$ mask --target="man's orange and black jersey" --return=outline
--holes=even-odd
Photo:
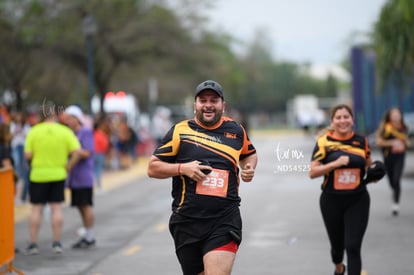
[[[366,185],[362,183],[365,174],[366,162],[370,157],[370,150],[366,137],[353,133],[343,139],[338,138],[333,136],[333,132],[330,132],[318,138],[317,142],[313,151],[312,157],[312,161],[316,160],[323,164],[325,164],[336,160],[341,156],[349,156],[349,161],[348,165],[341,167],[335,169],[324,176],[324,180],[322,184],[322,190],[325,192],[339,194],[346,194],[358,192],[366,190]],[[337,184],[338,182],[338,174],[342,171],[348,172],[351,171],[351,173],[345,174],[345,178],[351,176],[355,177],[355,185],[350,188],[344,187],[346,188],[339,188]]]
[[[397,139],[401,140],[404,145],[407,140],[408,140],[408,137],[406,129],[397,129],[390,124],[392,123],[386,123],[380,133],[381,138],[385,139],[383,140],[388,140]],[[384,156],[388,156],[390,154],[404,154],[405,152],[405,148],[399,152],[397,152],[393,151],[391,147],[382,147],[382,151]]]
[[[184,163],[196,160],[201,161],[207,161],[212,168],[218,171],[224,171],[228,185],[226,191],[220,196],[205,194],[200,194],[197,183],[185,176],[177,176],[173,177],[173,183],[172,193],[173,201],[172,205],[173,211],[185,216],[197,218],[208,218],[220,216],[224,214],[233,207],[238,207],[240,203],[240,199],[238,191],[239,183],[239,161],[248,156],[257,153],[255,149],[242,126],[230,118],[224,117],[213,127],[207,127],[199,125],[196,120],[192,119],[183,121],[172,127],[163,139],[161,145],[155,150],[154,155],[161,160],[171,163]]]

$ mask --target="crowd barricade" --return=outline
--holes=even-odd
[[[23,275],[23,273],[13,266],[13,261],[15,256],[14,237],[14,197],[15,191],[14,176],[14,172],[12,168],[2,168],[0,171],[0,274],[4,274],[14,272]]]

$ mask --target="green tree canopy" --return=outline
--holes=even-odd
[[[414,1],[408,0],[388,0],[382,9],[374,30],[374,43],[378,58],[379,67],[382,77],[386,77],[391,73],[395,71],[399,72],[403,72],[411,74],[413,72],[414,58]]]
[[[277,61],[271,54],[271,42],[265,30],[258,30],[255,38],[247,44],[245,54],[236,53],[231,46],[237,41],[230,34],[207,28],[208,19],[201,13],[213,3],[208,0],[194,1],[186,0],[178,1],[178,6],[168,6],[161,0],[0,0],[0,37],[3,42],[0,46],[0,58],[3,64],[0,68],[0,87],[20,93],[24,90],[30,92],[26,101],[41,102],[45,99],[63,105],[77,103],[88,109],[88,91],[86,38],[82,28],[85,18],[94,18],[97,30],[92,34],[94,72],[93,77],[96,92],[103,98],[105,92],[122,90],[136,95],[143,110],[148,111],[151,104],[148,93],[148,83],[150,79],[158,80],[158,96],[156,104],[176,105],[183,104],[188,98],[193,99],[193,91],[196,84],[208,78],[218,80],[223,86],[230,105],[244,112],[283,112],[287,101],[297,94],[327,95],[326,90],[334,90],[335,80],[330,78],[328,83],[314,79],[302,71],[302,66],[288,61]]]

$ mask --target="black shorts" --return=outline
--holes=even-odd
[[[93,188],[81,188],[79,189],[71,189],[71,206],[93,206]]]
[[[192,275],[201,273],[204,269],[203,261],[203,257],[206,253],[233,241],[240,245],[242,237],[242,224],[239,207],[230,210],[225,216],[213,219],[195,219],[184,217],[175,213],[172,214],[170,220],[170,231],[175,243],[176,254],[181,266],[184,275]]]
[[[65,187],[64,184],[64,180],[60,181],[42,183],[30,182],[29,188],[30,202],[33,204],[45,204],[49,202],[52,203],[59,203],[64,201],[64,191]]]

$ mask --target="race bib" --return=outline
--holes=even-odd
[[[197,182],[196,189],[196,194],[207,195],[212,196],[223,197],[227,196],[228,185],[229,173],[227,170],[216,169],[212,168],[214,169],[209,173],[204,181]]]
[[[400,153],[404,152],[405,148],[404,142],[402,140],[398,139],[397,138],[395,142],[394,142],[392,147],[391,148],[391,152],[394,153]]]
[[[346,168],[342,169],[336,169],[334,172],[334,189],[339,190],[352,190],[359,186],[360,182],[360,169],[358,168]]]

